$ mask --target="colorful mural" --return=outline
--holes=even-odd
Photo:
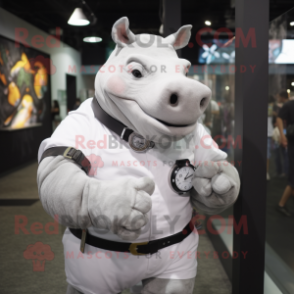
[[[50,105],[46,105],[46,101],[52,100],[48,99],[50,83],[50,56],[37,50],[20,45],[10,40],[0,36],[0,130],[10,130],[41,125],[44,118],[46,107],[50,107]]]

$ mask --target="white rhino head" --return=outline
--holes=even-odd
[[[160,36],[145,34],[135,35],[130,31],[128,18],[123,17],[114,24],[112,31],[112,37],[117,46],[107,61],[97,74],[95,81],[95,94],[101,107],[110,115],[146,138],[151,138],[156,142],[163,136],[171,138],[175,137],[179,139],[194,131],[198,119],[205,110],[210,100],[211,92],[209,88],[201,83],[186,77],[186,73],[191,65],[189,61],[177,57],[176,50],[182,48],[187,45],[191,35],[191,25],[183,26],[175,33],[165,38]]]

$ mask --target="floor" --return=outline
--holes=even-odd
[[[62,294],[66,292],[66,286],[63,259],[63,249],[61,241],[64,229],[61,225],[54,227],[49,225],[54,221],[43,209],[38,197],[36,178],[37,164],[35,163],[22,169],[0,178],[0,229],[1,233],[0,246],[0,256],[1,260],[0,267],[0,276],[1,294],[16,294],[31,293]],[[229,280],[218,259],[213,258],[212,252],[215,250],[207,236],[201,234],[199,248],[200,256],[194,294],[227,294],[231,293],[231,285]],[[30,256],[25,253],[29,245],[37,243],[35,242],[42,242],[42,244],[49,245],[51,249],[51,254],[43,264],[34,263]],[[17,224],[24,222],[23,229],[18,228]],[[123,293],[131,293],[126,289]],[[204,252],[211,252],[205,256]]]
[[[277,211],[277,205],[282,195],[287,184],[287,177],[277,177],[275,170],[275,164],[273,155],[270,160],[269,170],[270,170],[271,179],[267,183],[267,190],[266,213],[266,242],[289,268],[294,272],[294,252],[293,248],[294,244],[294,194],[288,201],[286,205],[287,209],[292,213],[292,217],[284,217],[281,213]],[[223,216],[222,217],[226,218],[230,215],[233,215],[233,207],[229,208],[219,215]]]
[[[292,214],[292,217],[286,217],[279,213],[276,208],[278,203],[287,184],[287,179],[274,176],[274,163],[271,161],[271,180],[267,182],[266,224],[265,265],[265,279],[264,294],[290,294],[294,293],[294,253],[293,249],[294,241],[294,197],[291,197],[288,201],[286,205],[289,210]],[[233,245],[232,235],[225,232],[220,234],[223,241],[230,253]],[[233,214],[233,210],[232,207],[222,213],[222,217],[226,220],[228,216]],[[216,220],[214,224],[215,228],[220,228],[220,224]]]
[[[266,238],[267,242],[272,248],[289,267],[294,271],[294,252],[293,248],[294,244],[294,198],[289,199],[286,205],[289,210],[293,215],[292,217],[285,217],[279,213],[276,209],[277,203],[278,203],[287,184],[287,180],[284,178],[279,178],[275,177],[268,181],[267,194],[266,223],[267,221],[266,232]]]

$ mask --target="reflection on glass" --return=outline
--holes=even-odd
[[[294,252],[293,248],[294,240],[293,226],[294,208],[294,193],[289,184],[289,171],[291,171],[291,163],[289,163],[289,154],[292,148],[281,143],[281,138],[286,131],[290,122],[294,123],[294,112],[282,111],[284,105],[294,99],[294,9],[273,20],[270,24],[269,39],[269,93],[268,97],[267,164],[267,173],[268,187],[267,198],[266,257],[264,284],[264,294],[294,293]],[[220,148],[228,154],[228,160],[233,164],[234,152],[235,148],[241,148],[241,138],[234,137],[234,127],[235,65],[235,48],[234,39],[220,40],[208,39],[199,51],[198,58],[199,65],[190,68],[190,77],[199,81],[210,87],[212,91],[212,100],[208,108],[199,121],[218,144]],[[228,250],[232,259],[233,255],[232,248],[232,224],[229,220],[234,213],[231,207],[211,222],[214,230],[220,232],[214,236],[206,230],[215,247],[221,242],[224,250]],[[220,258],[224,268],[231,279],[231,259]],[[279,132],[279,116],[282,122],[282,128]],[[289,118],[284,114],[288,113]],[[224,221],[226,225],[224,230]]]
[[[291,10],[277,18],[270,23],[269,40],[269,98],[268,102],[267,163],[267,181],[268,179],[266,219],[267,220],[266,229],[266,260],[265,283],[265,293],[294,293],[294,252],[293,248],[294,240],[293,226],[294,204],[292,190],[288,177],[294,177],[290,172],[294,167],[289,161],[289,155],[292,159],[294,150],[289,142],[288,147],[282,140],[289,124],[294,123],[294,102],[288,102],[294,98],[294,28],[291,24],[294,19],[294,10]],[[292,106],[292,112],[289,110]],[[294,182],[292,186],[294,189]]]
[[[212,93],[211,101],[207,109],[198,122],[202,124],[206,130],[217,143],[220,149],[227,153],[227,160],[234,165],[234,150],[241,147],[241,138],[234,138],[234,118],[235,76],[235,43],[233,38],[229,39],[206,39],[198,54],[198,60],[199,64],[191,67],[189,71],[189,77],[205,84],[211,89]],[[217,258],[221,263],[228,277],[228,283],[223,289],[224,293],[231,293],[231,286],[229,283],[232,277],[232,266],[233,248],[232,244],[233,238],[231,221],[233,213],[233,206],[219,214],[215,219],[208,215],[204,216],[203,227],[205,225],[206,233],[215,248],[210,258],[215,259]],[[205,242],[201,238],[205,238],[200,236],[200,242]]]

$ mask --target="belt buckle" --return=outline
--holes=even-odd
[[[76,149],[72,147],[69,147],[64,151],[63,156],[66,158],[72,159],[72,156],[68,155],[68,154],[72,148],[73,149],[76,151]]]
[[[143,246],[148,244],[150,242],[144,242],[140,243],[133,243],[129,246],[129,250],[132,255],[148,255],[143,253],[139,253],[137,252],[138,248],[136,247],[141,246]]]

